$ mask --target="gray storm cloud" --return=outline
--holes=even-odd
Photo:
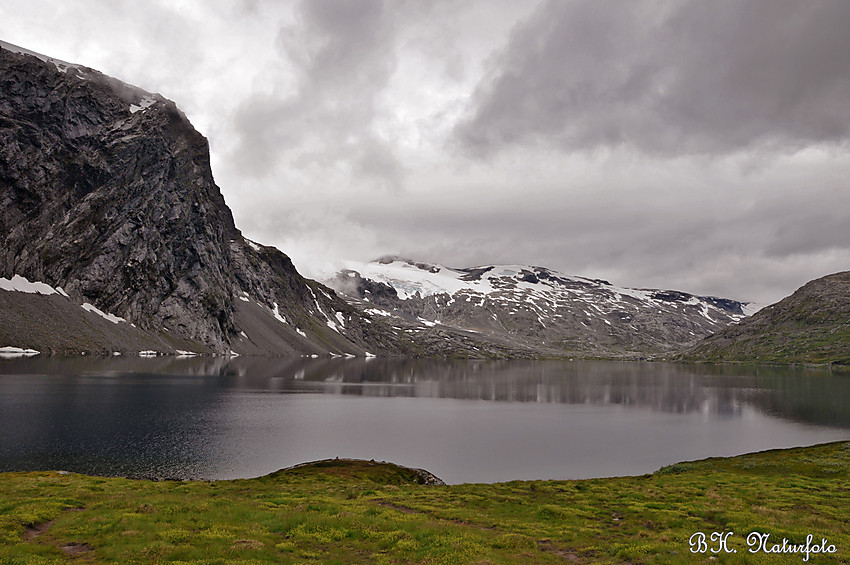
[[[850,12],[850,3],[842,0],[818,0],[803,2],[784,0],[659,1],[625,2],[615,1],[571,2],[552,0],[543,3],[534,15],[515,30],[507,45],[473,96],[473,106],[466,120],[457,126],[457,137],[474,152],[485,153],[516,143],[553,143],[567,150],[592,149],[601,146],[628,146],[650,154],[729,153],[756,146],[792,151],[813,143],[846,143],[850,129]]]
[[[212,170],[241,230],[251,239],[281,248],[307,276],[322,277],[346,259],[365,260],[392,253],[459,267],[485,263],[531,263],[629,286],[661,287],[760,302],[777,301],[810,279],[850,267],[850,151],[850,1],[545,0],[536,3],[496,0],[381,1],[377,0],[199,0],[134,2],[6,0],[0,4],[0,38],[61,59],[81,63],[174,100],[210,141]]]
[[[232,119],[238,142],[232,157],[245,174],[257,177],[267,176],[280,167],[300,167],[313,165],[329,169],[342,166],[350,173],[376,182],[384,187],[396,188],[401,185],[404,168],[393,155],[393,150],[369,129],[376,114],[376,97],[386,85],[394,69],[395,13],[378,0],[309,0],[296,5],[297,25],[283,25],[278,34],[276,48],[284,59],[294,66],[292,92],[274,92],[254,95],[243,101]]]

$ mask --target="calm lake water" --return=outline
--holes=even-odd
[[[713,367],[652,363],[584,362],[484,362],[338,359],[320,360],[239,357],[235,359],[43,358],[0,360],[0,471],[62,469],[90,474],[159,478],[201,478],[216,479],[256,477],[302,462],[337,457],[383,460],[427,469],[449,483],[506,481],[516,479],[565,479],[642,474],[679,461],[850,439],[850,376],[810,370]]]

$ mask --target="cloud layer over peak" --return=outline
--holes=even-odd
[[[570,2],[552,0],[542,3],[534,15],[518,27],[476,91],[469,118],[458,125],[457,134],[464,143],[477,152],[490,152],[515,143],[552,143],[566,150],[585,150],[605,146],[626,146],[654,155],[721,154],[756,148],[793,151],[812,143],[845,144],[850,133],[850,37],[845,27],[850,18],[850,4],[839,0],[803,2],[765,0],[704,2],[700,1]]]

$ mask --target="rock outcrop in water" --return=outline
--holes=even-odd
[[[287,256],[275,248],[256,244],[242,237],[211,173],[208,143],[173,102],[84,67],[57,61],[0,43],[0,278],[11,281],[15,275],[63,290],[48,297],[14,291],[0,292],[0,344],[62,352],[153,349],[166,352],[181,348],[199,352],[358,354],[396,351],[393,331],[378,321],[368,320],[324,286],[300,277]],[[112,320],[80,307],[89,303]],[[108,333],[127,334],[112,340]]]

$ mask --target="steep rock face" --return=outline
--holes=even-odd
[[[164,327],[221,350],[235,329],[226,314],[232,309],[228,280],[232,266],[225,251],[230,240],[240,236],[209,169],[208,144],[172,102],[130,87],[114,88],[118,83],[91,70],[58,72],[52,63],[2,50],[0,54],[0,203],[0,233],[6,235],[0,258],[0,273],[8,277],[17,274],[63,286],[71,296],[134,321],[146,329]],[[144,99],[154,101],[147,108],[133,112],[130,107]]]
[[[519,265],[489,265],[471,268],[455,269],[390,257],[341,272],[329,284],[357,301],[366,313],[405,320],[414,325],[411,331],[421,338],[437,331],[453,329],[472,332],[482,340],[508,344],[538,355],[594,357],[639,357],[666,353],[694,343],[744,317],[748,305],[733,300],[711,297],[701,297],[678,291],[621,288],[602,280],[564,275],[548,268]]]
[[[699,361],[720,361],[778,363],[830,363],[846,365],[850,364],[850,271],[843,271],[811,281],[778,303],[765,307],[751,317],[708,338],[683,355],[683,359]]]
[[[63,288],[76,304],[90,303],[150,333],[167,333],[188,339],[213,352],[246,351],[257,353],[362,353],[369,349],[392,350],[391,331],[358,315],[351,307],[316,283],[302,279],[284,253],[246,241],[237,228],[211,173],[207,140],[193,128],[184,114],[170,101],[84,67],[54,61],[0,43],[0,277],[21,276]],[[350,317],[346,328],[332,326],[345,316]],[[248,325],[268,335],[251,337]]]

